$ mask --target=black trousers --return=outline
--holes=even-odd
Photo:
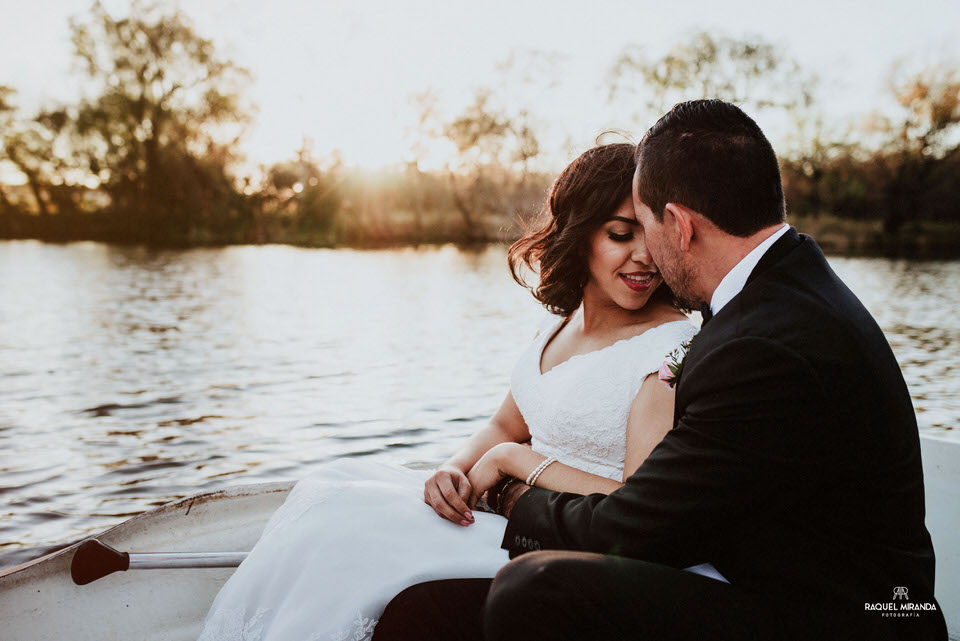
[[[532,639],[584,641],[648,640],[735,641],[795,639],[805,637],[761,596],[747,594],[732,585],[670,567],[644,561],[579,552],[541,551],[524,554],[507,564],[494,579],[465,579],[425,582],[406,589],[389,603],[375,628],[374,641],[414,640],[419,641],[528,641]]]

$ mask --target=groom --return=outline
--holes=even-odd
[[[513,560],[492,580],[435,581],[408,588],[386,607],[374,639],[578,640],[881,640],[946,641],[945,621],[934,597],[934,552],[924,522],[924,495],[918,431],[911,402],[895,357],[874,319],[831,269],[814,241],[786,225],[783,193],[775,153],[755,122],[733,105],[712,99],[678,104],[649,130],[638,147],[634,192],[635,212],[649,249],[666,282],[680,298],[702,307],[705,323],[687,354],[676,390],[674,426],[625,485],[609,495],[558,493],[514,483],[499,502],[509,519],[503,543]],[[729,583],[681,570],[709,561]]]

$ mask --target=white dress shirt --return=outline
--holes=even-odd
[[[791,227],[785,223],[781,227],[762,242],[749,253],[724,276],[711,297],[710,306],[711,313],[715,315],[743,289],[749,276],[767,250]]]

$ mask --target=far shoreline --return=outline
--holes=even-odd
[[[254,245],[283,245],[305,248],[375,250],[430,248],[452,245],[467,251],[479,251],[495,245],[507,247],[520,236],[515,222],[492,218],[489,224],[468,234],[455,226],[414,231],[408,227],[397,227],[389,233],[372,234],[361,230],[326,231],[322,233],[305,232],[292,229],[275,229],[270,232],[225,234],[221,237],[201,229],[180,240],[144,238],[76,219],[67,221],[42,220],[40,216],[28,215],[10,225],[0,220],[0,240],[33,240],[53,244],[67,244],[75,242],[99,242],[116,246],[137,247],[154,250],[179,250]],[[919,221],[908,223],[895,235],[884,233],[881,220],[854,220],[827,215],[812,217],[788,216],[788,223],[815,239],[827,256],[924,260],[960,260],[960,224]]]

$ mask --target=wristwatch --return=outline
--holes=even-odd
[[[493,510],[499,514],[500,512],[500,499],[504,494],[510,485],[518,481],[519,480],[512,476],[510,477],[506,477],[492,487],[488,492],[488,503]]]

